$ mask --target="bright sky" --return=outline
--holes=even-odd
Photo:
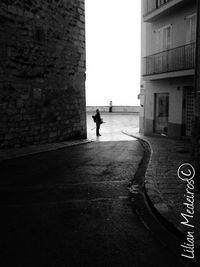
[[[141,10],[140,6],[141,2],[140,0],[85,0],[86,16],[86,65],[87,69],[86,90],[86,101],[87,105],[100,105],[98,106],[108,105],[111,100],[113,101],[113,105],[140,105],[137,96],[140,91],[140,49],[141,45],[140,38],[140,22]]]

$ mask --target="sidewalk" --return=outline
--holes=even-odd
[[[0,160],[4,160],[11,159],[24,156],[36,154],[38,153],[51,151],[67,147],[74,146],[81,144],[84,144],[92,141],[88,140],[71,140],[73,141],[68,141],[57,143],[52,143],[40,145],[36,145],[25,147],[12,149],[0,150]]]
[[[185,140],[176,140],[165,137],[148,137],[130,130],[124,130],[124,133],[142,140],[146,141],[150,147],[151,151],[150,159],[145,176],[145,186],[146,192],[151,204],[165,220],[177,230],[187,235],[187,230],[194,231],[195,245],[200,249],[200,224],[199,226],[200,218],[200,193],[193,189],[195,196],[195,202],[194,209],[195,207],[194,221],[188,217],[190,223],[195,225],[195,229],[182,224],[181,222],[185,221],[181,213],[187,214],[187,207],[183,203],[188,202],[186,196],[187,183],[179,179],[177,173],[179,166],[184,163],[189,162],[190,152],[190,143]]]
[[[130,125],[134,125],[134,127],[138,127],[139,117],[134,114],[108,113],[103,113],[102,115],[105,122],[106,122],[100,129],[104,132],[100,138],[96,138],[95,129],[95,125],[92,118],[92,114],[90,112],[87,116],[87,120],[88,140],[75,140],[56,143],[45,144],[41,145],[35,145],[22,148],[0,150],[0,160],[4,160],[34,154],[42,152],[52,151],[58,149],[76,145],[81,144],[87,143],[93,141],[122,141],[133,140],[133,138],[125,135],[121,133],[121,129],[125,128]]]

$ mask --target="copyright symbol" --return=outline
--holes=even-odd
[[[189,163],[185,163],[183,164],[178,168],[178,172],[177,173],[179,178],[183,181],[189,181],[193,179],[195,175],[195,171],[194,167],[190,164]]]

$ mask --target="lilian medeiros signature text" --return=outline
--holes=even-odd
[[[181,243],[182,252],[181,256],[190,259],[194,259],[195,255],[194,250],[194,238],[195,240],[194,233],[194,226],[193,221],[195,212],[194,207],[194,183],[195,171],[194,167],[190,164],[188,163],[184,163],[178,168],[178,172],[177,173],[179,178],[186,183],[186,193],[184,194],[184,198],[185,200],[183,204],[185,208],[185,211],[181,213],[182,221],[180,223],[186,227],[186,240],[187,241],[182,244]]]

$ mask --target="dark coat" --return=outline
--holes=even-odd
[[[102,123],[102,119],[101,118],[100,113],[98,113],[93,117],[96,119],[94,119],[97,124],[101,124]]]

